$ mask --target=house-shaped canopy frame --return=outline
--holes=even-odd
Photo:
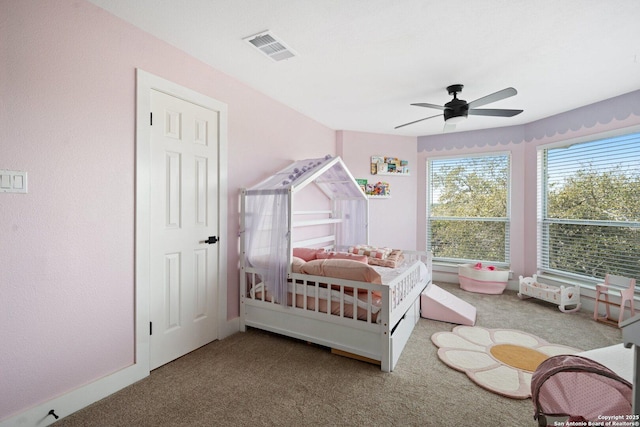
[[[325,156],[325,158],[300,160],[295,162],[254,186],[244,191],[249,195],[266,194],[272,192],[289,191],[294,194],[310,184],[315,183],[327,197],[333,200],[340,199],[368,200],[340,157]]]
[[[286,301],[287,276],[291,271],[293,247],[321,247],[339,249],[368,242],[368,199],[340,157],[325,156],[326,158],[298,160],[251,188],[242,190],[241,213],[241,262],[265,268],[265,281],[270,291],[281,301]],[[316,185],[328,200],[330,206],[329,210],[293,211],[294,200],[301,190],[312,184]],[[305,229],[305,239],[296,239],[297,231]]]

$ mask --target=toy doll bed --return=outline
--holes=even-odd
[[[431,281],[431,258],[430,253],[364,246],[368,240],[368,200],[340,158],[327,157],[296,162],[253,188],[243,190],[241,197],[241,234],[240,323],[242,332],[249,326],[273,332],[329,347],[337,353],[379,363],[383,371],[392,371],[420,315],[420,295]]]

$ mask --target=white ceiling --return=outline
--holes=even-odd
[[[395,126],[442,112],[409,105],[418,101],[442,105],[451,99],[444,88],[459,83],[466,85],[460,97],[470,101],[510,86],[519,90],[516,96],[482,107],[524,109],[523,114],[510,118],[470,116],[456,131],[462,131],[523,124],[619,95],[640,89],[640,0],[477,0],[471,1],[411,0],[88,0],[273,98],[333,129],[414,136],[438,134],[443,131],[443,117],[438,117],[396,130]],[[295,58],[279,62],[269,59],[242,39],[268,29],[298,54]]]

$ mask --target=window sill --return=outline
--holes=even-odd
[[[434,272],[457,276],[459,271],[459,266],[463,264],[470,264],[468,263],[458,263],[439,261],[432,263],[433,269]],[[513,280],[513,273],[510,269],[510,266],[505,264],[495,263],[497,264],[490,264],[495,266],[500,269],[509,270],[509,280]]]

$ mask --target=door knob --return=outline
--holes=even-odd
[[[217,236],[209,236],[207,240],[204,241],[204,243],[210,244],[214,244],[218,242],[219,240]]]

